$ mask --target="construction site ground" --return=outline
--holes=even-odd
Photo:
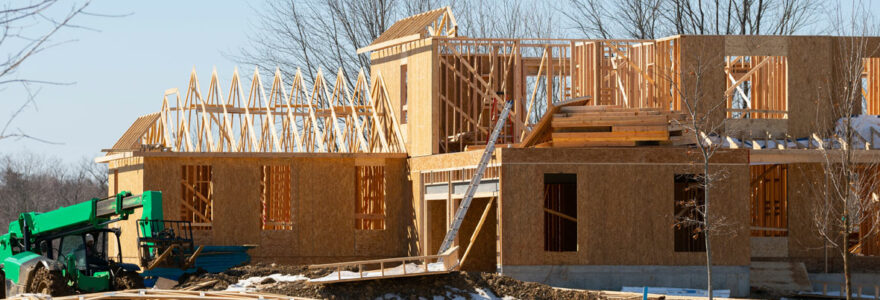
[[[333,270],[310,270],[305,266],[266,264],[253,264],[233,268],[221,273],[211,273],[195,274],[182,278],[174,289],[191,290],[220,291],[230,289],[245,289],[249,291],[286,295],[296,297],[327,299],[415,299],[471,299],[475,298],[490,299],[609,299],[608,295],[595,291],[575,290],[554,288],[544,284],[521,281],[494,273],[470,272],[453,272],[448,274],[328,284],[311,284],[304,280],[276,280],[269,276],[275,274],[287,275],[283,278],[292,279],[299,277],[316,278],[328,275]],[[257,282],[247,282],[243,288],[239,281],[255,278],[265,277]]]

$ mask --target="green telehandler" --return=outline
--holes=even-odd
[[[0,290],[0,299],[22,293],[39,293],[59,296],[77,293],[140,288],[144,286],[144,280],[138,273],[139,265],[122,262],[123,245],[119,239],[121,232],[120,228],[108,228],[108,224],[128,219],[136,208],[142,208],[142,217],[137,221],[141,263],[149,263],[148,258],[155,258],[163,251],[183,254],[181,242],[192,248],[191,227],[189,240],[177,238],[176,233],[170,224],[187,223],[180,221],[166,221],[162,219],[162,192],[148,191],[140,195],[123,192],[105,199],[95,199],[43,213],[33,212],[21,213],[18,218],[10,223],[9,232],[0,236],[0,278],[5,284],[5,289]],[[113,257],[108,256],[108,246],[113,242],[118,254]],[[195,258],[175,260],[183,263],[192,262]],[[166,264],[176,261],[162,257]]]

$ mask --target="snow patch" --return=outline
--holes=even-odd
[[[708,291],[700,289],[679,288],[663,287],[647,287],[649,294],[661,294],[671,296],[708,297]],[[730,290],[713,290],[713,297],[724,298],[730,298]],[[645,288],[646,287],[632,287],[624,286],[621,290],[622,292],[639,293],[643,293]]]
[[[245,279],[239,280],[237,283],[229,285],[225,291],[247,292],[251,291],[255,291],[255,286],[260,283],[269,278],[273,279],[276,282],[288,282],[308,280],[308,278],[302,275],[292,275],[272,274],[272,275],[261,277],[252,277]]]
[[[434,295],[431,300],[441,300],[445,299],[462,300],[467,300],[471,299],[476,300],[516,300],[516,298],[506,296],[502,298],[497,297],[494,293],[489,290],[479,288],[475,288],[473,292],[468,292],[469,296],[467,298],[460,296],[462,290],[452,287],[447,287],[448,290],[445,295]],[[380,297],[377,297],[376,300],[400,300],[409,299],[399,296],[401,295],[388,293]],[[419,297],[420,300],[429,300],[423,297]],[[458,294],[453,294],[454,291]]]
[[[850,118],[851,127],[856,133],[869,142],[871,142],[871,138],[874,132],[880,132],[880,116],[876,115],[857,115]],[[845,127],[844,122],[847,118],[841,118],[836,123],[835,132],[842,137]],[[864,144],[859,145],[859,142],[855,142],[852,148],[864,149]],[[856,141],[860,141],[858,138],[855,138]]]

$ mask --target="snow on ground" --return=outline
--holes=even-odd
[[[467,300],[471,299],[476,300],[515,300],[516,298],[507,296],[503,297],[497,297],[492,291],[479,288],[475,288],[474,292],[470,292],[468,299],[457,294],[453,294],[453,292],[461,293],[461,290],[453,287],[447,287],[450,291],[443,296],[438,295],[430,299],[422,297],[418,298],[421,300],[442,300],[446,299],[461,300]],[[377,300],[399,300],[408,299],[396,294],[389,293],[375,299]]]
[[[315,279],[310,279],[310,282],[316,282],[331,281],[340,279],[353,279],[373,277],[381,277],[383,274],[381,270],[363,271],[363,276],[362,278],[358,272],[347,271],[337,272],[333,272],[326,276]],[[425,271],[424,266],[411,263],[406,263],[408,264],[397,266],[397,267],[385,269],[384,275],[404,275],[404,266],[407,274],[424,273]],[[428,271],[431,272],[446,271],[446,269],[442,262],[428,263]]]
[[[666,287],[647,287],[649,294],[661,294],[671,296],[680,296],[703,297],[708,297],[708,291],[700,289],[674,288]],[[717,290],[713,289],[713,297],[726,298],[730,298],[730,290]],[[630,287],[624,286],[621,290],[622,292],[639,293],[643,293],[645,288],[646,287]]]
[[[251,277],[246,279],[240,280],[237,283],[229,285],[225,291],[241,291],[246,292],[255,290],[255,285],[259,284],[265,280],[269,278],[273,279],[276,282],[291,282],[296,281],[307,280],[310,279],[302,275],[291,275],[273,274],[268,276],[262,277]]]

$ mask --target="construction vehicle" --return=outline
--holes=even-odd
[[[6,285],[0,298],[23,293],[39,293],[57,296],[76,293],[139,288],[144,287],[144,280],[138,273],[140,266],[122,262],[123,245],[119,238],[122,231],[118,228],[108,228],[109,224],[127,219],[138,208],[142,208],[141,219],[137,221],[141,263],[154,265],[160,261],[185,268],[192,263],[197,255],[192,255],[191,226],[188,237],[180,237],[177,233],[187,228],[188,222],[162,220],[162,192],[148,191],[140,195],[123,192],[105,199],[95,199],[43,213],[33,212],[21,213],[18,218],[10,223],[9,232],[0,236],[0,277]],[[116,257],[107,256],[109,243],[115,243]]]

